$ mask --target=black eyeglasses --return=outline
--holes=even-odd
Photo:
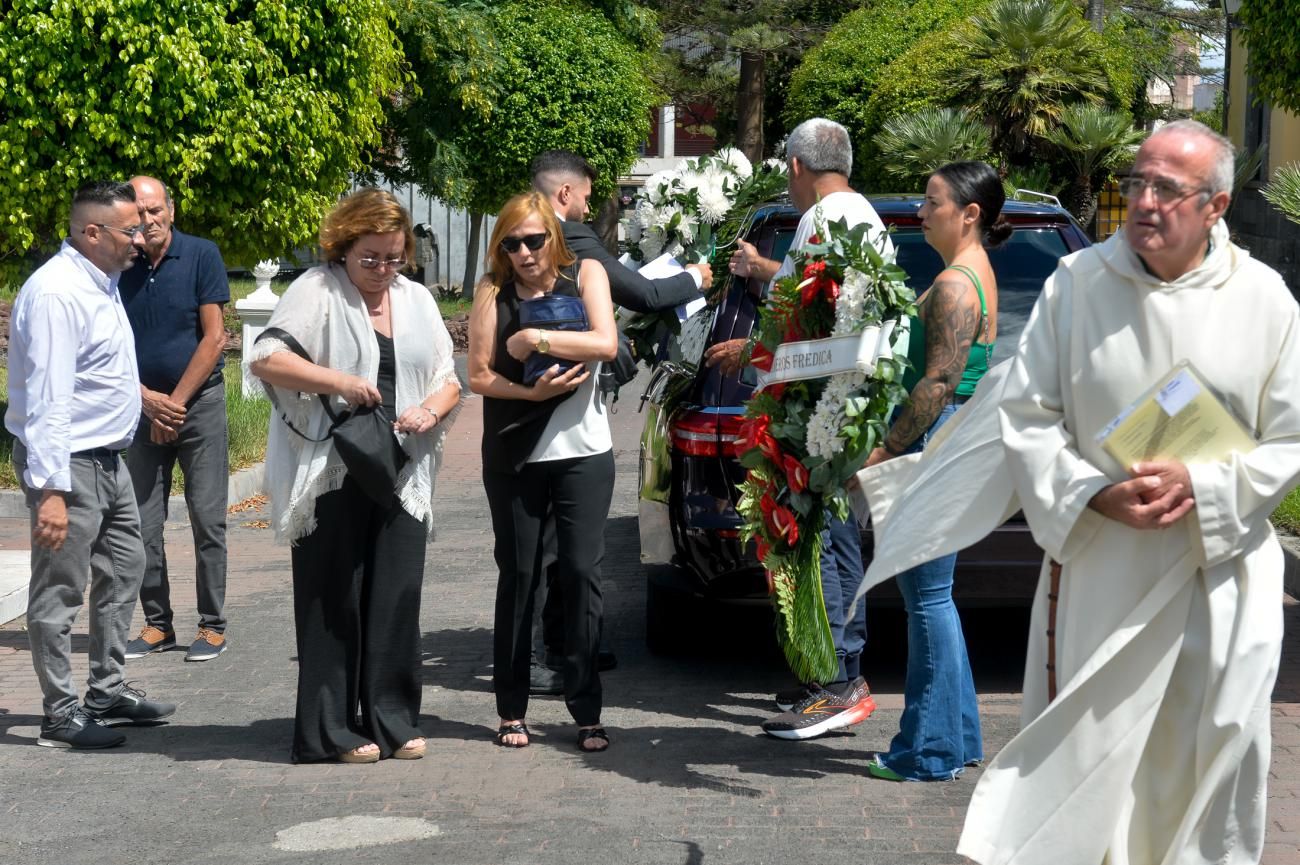
[[[386,267],[391,270],[399,270],[407,265],[407,258],[384,259],[370,258],[358,258],[354,260],[364,269],[371,270],[378,269],[381,265]]]
[[[93,225],[101,229],[119,233],[125,235],[128,239],[132,238],[137,234],[145,234],[144,226],[134,226],[128,229],[113,226],[101,223],[91,223],[81,229],[81,233],[84,234],[87,228]]]
[[[532,251],[540,250],[545,244],[548,238],[546,232],[517,237],[506,237],[500,243],[501,248],[508,254],[516,254],[520,249],[522,244]]]

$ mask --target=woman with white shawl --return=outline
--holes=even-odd
[[[264,333],[245,355],[250,371],[262,379],[274,405],[265,465],[277,540],[291,541],[299,678],[292,760],[372,763],[383,757],[419,759],[427,747],[418,726],[420,695],[419,607],[427,541],[432,534],[432,495],[445,432],[460,403],[460,387],[453,365],[451,340],[429,290],[399,275],[412,259],[414,239],[410,217],[391,193],[366,188],[344,198],[323,220],[319,240],[327,263],[303,273],[284,293]],[[393,497],[386,506],[370,496],[347,470],[331,436],[331,419],[319,395],[326,395],[336,413],[360,406],[382,406],[407,457],[398,474]]]

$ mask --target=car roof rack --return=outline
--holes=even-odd
[[[1022,194],[1038,197],[1049,202],[1057,207],[1062,207],[1059,198],[1053,195],[1029,189],[1024,189],[1018,188],[1014,190],[1013,198],[1019,200]]]

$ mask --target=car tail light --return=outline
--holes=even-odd
[[[736,443],[743,417],[739,415],[717,413],[702,411],[683,411],[672,422],[670,436],[674,450],[691,456],[715,457],[720,455],[733,456],[739,454]]]
[[[737,442],[740,436],[740,432],[743,421],[743,415],[719,415],[718,437],[723,455],[731,456],[739,456],[740,451]]]

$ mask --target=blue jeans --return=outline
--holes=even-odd
[[[953,573],[957,556],[953,554],[917,566],[896,576],[908,616],[908,662],[905,685],[905,701],[899,731],[880,760],[887,768],[911,780],[951,780],[967,766],[983,759],[978,705],[960,620],[952,598]],[[958,408],[949,404],[911,452],[920,451],[936,431]]]
[[[821,534],[820,568],[823,597],[837,659],[836,684],[857,678],[860,674],[860,658],[866,643],[866,602],[859,603],[851,621],[846,620],[846,614],[853,602],[864,573],[862,561],[859,529],[855,519],[839,520],[828,512],[826,516],[826,525]]]

